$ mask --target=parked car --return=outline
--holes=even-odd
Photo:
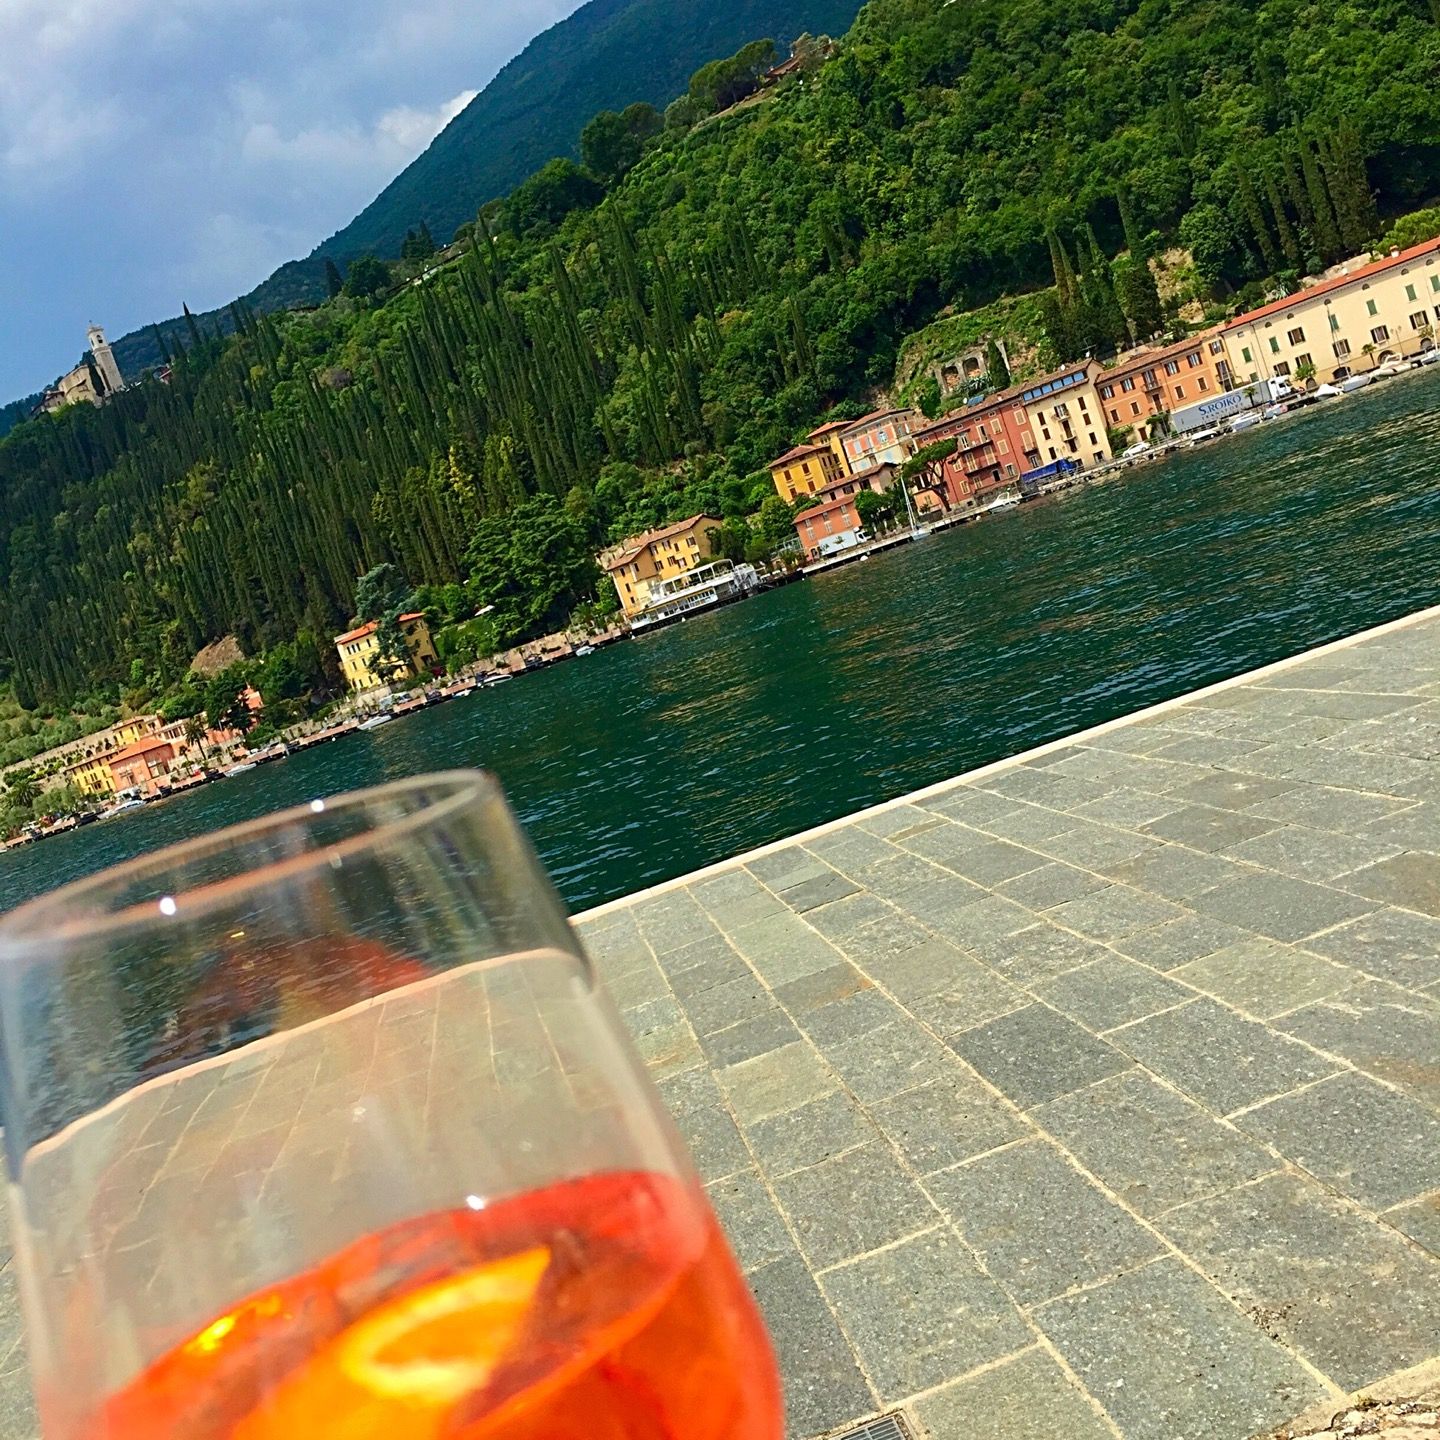
[[[1123,450],[1120,458],[1125,459],[1135,458],[1148,452],[1151,447],[1147,442],[1140,441],[1132,444]]]

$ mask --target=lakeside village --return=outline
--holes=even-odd
[[[932,422],[914,411],[889,406],[857,420],[828,422],[768,466],[778,497],[794,510],[795,541],[767,572],[715,553],[723,520],[704,513],[626,540],[596,557],[616,588],[622,620],[597,633],[554,635],[446,675],[423,613],[400,614],[396,660],[382,650],[379,624],[373,621],[334,638],[350,699],[323,723],[299,725],[260,749],[248,749],[243,728],[212,729],[199,717],[167,723],[160,715],[136,716],[32,758],[25,766],[42,789],[67,787],[93,800],[91,807],[27,826],[0,848],[13,848],[134,809],[398,718],[751,595],[1072,486],[1093,483],[1139,463],[1271,422],[1305,405],[1333,402],[1372,384],[1440,362],[1440,238],[1370,261],[1351,261],[1307,287],[1173,345],[1137,349],[1106,369],[1090,359],[976,399]],[[987,366],[984,346],[944,364],[955,376],[978,376]],[[245,710],[260,712],[264,698],[249,688],[238,699]]]

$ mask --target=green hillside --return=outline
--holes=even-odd
[[[394,259],[407,232],[424,220],[442,243],[489,201],[502,196],[553,156],[577,156],[580,131],[595,113],[643,101],[662,107],[683,91],[693,70],[759,37],[774,38],[781,47],[803,33],[842,34],[855,18],[861,0],[631,0],[591,0],[540,36],[500,72],[442,134],[355,219],[304,259],[287,263],[243,299],[254,310],[276,310],[324,298],[324,257],[344,262],[367,252]],[[113,345],[124,373],[135,374],[160,358],[149,328],[128,334]],[[206,328],[232,326],[223,309],[200,317]],[[161,325],[167,333],[182,334],[185,322],[178,316]]]
[[[892,378],[908,338],[943,317],[1029,292],[1025,324],[1045,331],[1037,363],[1116,346],[1143,313],[1123,251],[1185,241],[1214,309],[1295,281],[1300,272],[1381,241],[1388,217],[1423,203],[1440,173],[1440,15],[1430,0],[965,0],[870,0],[835,58],[773,96],[705,120],[714,90],[652,140],[636,168],[607,190],[573,165],[548,166],[511,197],[493,237],[429,283],[297,314],[246,318],[241,337],[193,343],[169,385],[143,384],[111,404],[22,425],[0,446],[0,654],[25,700],[130,686],[132,704],[181,684],[189,658],[202,643],[233,632],[248,653],[281,652],[302,632],[324,639],[351,615],[357,574],[393,562],[444,624],[494,605],[492,626],[506,637],[543,629],[594,592],[589,553],[607,538],[704,508],[725,517],[727,549],[759,554],[790,526],[760,467],[823,415],[867,404]]]

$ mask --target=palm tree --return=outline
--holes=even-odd
[[[184,736],[187,746],[193,746],[198,743],[201,750],[202,758],[208,759],[209,754],[207,741],[208,729],[203,713],[189,716],[185,721]]]
[[[31,770],[18,769],[11,772],[6,781],[6,787],[12,806],[25,810],[31,807],[41,792]]]

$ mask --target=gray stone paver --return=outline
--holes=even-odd
[[[786,1381],[789,1435],[804,1440],[901,1404],[934,1440],[972,1440],[977,1413],[997,1440],[1242,1440],[1306,1406],[1434,1355],[1440,1344],[1440,620],[1433,616],[941,788],[579,919],[581,934],[724,1223],[770,1326]],[[343,1133],[350,1060],[309,1052],[251,1072],[242,1056],[201,1083],[147,1097],[116,1121],[110,1170],[57,1171],[49,1184],[92,1186],[114,1277],[147,1295],[169,1283],[144,1239],[149,1216],[182,1195],[195,1213],[242,1223],[257,1194],[301,1223],[307,1197],[281,1190],[275,1159],[302,1152],[340,1206],[364,1202]],[[476,1055],[435,1041],[434,1009],[393,1005],[376,1022],[372,1085],[385,1075],[441,1126],[472,1109]],[[8,1242],[0,1252],[0,1434],[30,1440],[37,1432],[19,1349]],[[613,1154],[614,1120],[601,1109],[574,1142],[577,1165]],[[502,1080],[544,1075],[547,1038],[538,1031]]]

